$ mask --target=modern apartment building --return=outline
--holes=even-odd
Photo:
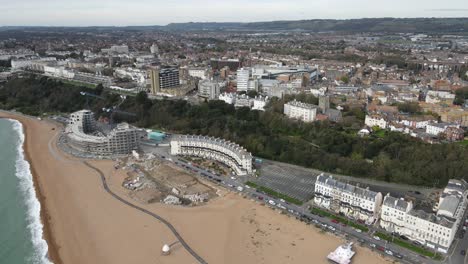
[[[189,135],[179,135],[172,138],[170,143],[171,147],[171,155],[194,156],[218,161],[230,167],[235,174],[240,175],[246,175],[253,172],[252,161],[252,154],[237,144],[222,139],[203,136]]]
[[[304,122],[312,122],[316,120],[318,106],[301,102],[294,100],[284,105],[284,114],[290,118],[292,118],[300,120]]]
[[[73,149],[79,152],[101,156],[122,155],[130,154],[134,150],[138,150],[139,146],[139,140],[137,130],[126,123],[121,123],[117,125],[118,126],[108,132],[98,131],[93,113],[87,109],[71,113],[69,123],[66,128],[67,144]]]
[[[227,84],[224,82],[218,82],[211,80],[201,80],[198,84],[198,96],[209,99],[210,100],[217,100],[220,95],[220,91],[221,87],[223,87]]]
[[[237,70],[237,90],[238,92],[243,91],[248,91],[249,89],[250,70],[249,68],[242,68]]]
[[[350,184],[339,181],[328,175],[322,174],[318,176],[315,185],[315,193],[314,202],[319,206],[345,215],[350,218],[361,220],[365,221],[370,224],[375,222],[379,216],[383,197],[381,193],[372,191],[367,188],[363,188]]]
[[[151,81],[151,94],[155,94],[163,92],[166,90],[174,88],[180,86],[179,71],[177,68],[170,67],[168,68],[154,69],[150,69],[149,73]]]

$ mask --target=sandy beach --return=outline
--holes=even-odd
[[[31,165],[37,191],[42,207],[42,218],[45,228],[45,237],[49,246],[49,255],[54,263],[123,263],[196,263],[195,259],[180,245],[176,245],[170,256],[161,256],[162,245],[178,241],[169,229],[159,221],[117,200],[104,190],[98,173],[83,164],[81,160],[68,156],[56,148],[55,143],[59,127],[50,122],[0,112],[0,117],[7,117],[17,119],[23,124],[26,134],[25,152]],[[140,204],[127,196],[126,190],[122,188],[119,172],[114,170],[112,161],[91,161],[90,163],[104,172],[111,190],[119,196],[130,202],[162,216],[174,226],[192,248],[209,263],[327,263],[326,255],[345,241],[321,232],[317,229],[295,220],[233,193],[227,193],[204,206],[188,208],[168,206],[156,203],[152,204]],[[357,252],[352,262],[365,264],[388,263],[382,257],[366,248],[355,247]]]

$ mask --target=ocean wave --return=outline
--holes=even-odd
[[[34,249],[33,257],[28,262],[36,264],[53,264],[48,258],[48,246],[43,237],[43,226],[40,214],[41,206],[39,201],[37,198],[29,163],[25,158],[24,153],[23,146],[25,138],[22,125],[21,123],[15,120],[10,120],[13,124],[13,128],[17,132],[19,139],[17,147],[16,168],[16,175],[19,180],[19,185],[23,195],[25,198],[25,203],[28,211],[27,214],[27,221],[29,230],[31,234],[32,242]]]

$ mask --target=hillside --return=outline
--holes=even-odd
[[[207,22],[203,23],[175,23],[169,24],[163,28],[169,30],[183,30],[187,31],[208,30],[238,30],[245,31],[296,30],[316,32],[327,32],[331,31],[340,32],[388,32],[395,33],[418,32],[441,33],[468,33],[468,18],[365,18],[363,19],[337,20],[325,19],[290,21],[255,22],[251,23],[211,23]]]

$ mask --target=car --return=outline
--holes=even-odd
[[[413,241],[412,243],[417,246],[423,246],[420,242],[416,241]]]
[[[354,228],[355,231],[359,233],[362,233],[362,230],[357,228]]]
[[[277,204],[272,200],[267,201],[270,202],[268,203],[274,206]]]
[[[332,219],[331,222],[338,224],[340,222],[338,220],[334,219]]]
[[[376,246],[376,244],[372,243],[368,244],[371,246],[369,247],[375,248]]]
[[[281,199],[279,200],[283,203],[285,203],[287,202],[283,199]]]
[[[467,230],[467,226],[463,226],[463,230],[467,231],[465,230]]]
[[[466,255],[466,250],[461,250],[460,254],[464,256]]]
[[[259,199],[257,200],[264,200],[264,197],[260,196],[256,197]]]
[[[161,156],[162,159],[166,159],[166,157],[165,156]]]
[[[393,256],[393,252],[389,250],[385,250],[385,253],[388,255]]]
[[[399,259],[403,259],[403,256],[399,254],[395,254],[394,256]]]
[[[400,238],[404,240],[409,240],[408,237],[407,237],[403,235],[401,235]]]
[[[382,246],[377,246],[376,248],[381,251],[385,251],[385,248]]]
[[[363,239],[358,239],[359,244],[360,243],[364,243],[366,241]]]
[[[345,227],[347,226],[346,223],[341,223],[342,226]]]
[[[316,220],[314,219],[313,219],[312,222],[316,224],[320,223]]]
[[[464,234],[462,233],[460,233],[459,236],[460,239],[463,239],[464,238]]]
[[[328,229],[332,230],[330,231],[335,231],[336,229],[332,226],[328,226]]]
[[[230,177],[232,180],[236,180],[236,178],[234,177]]]
[[[373,236],[374,239],[378,241],[382,240],[379,238],[381,237],[376,236]]]

